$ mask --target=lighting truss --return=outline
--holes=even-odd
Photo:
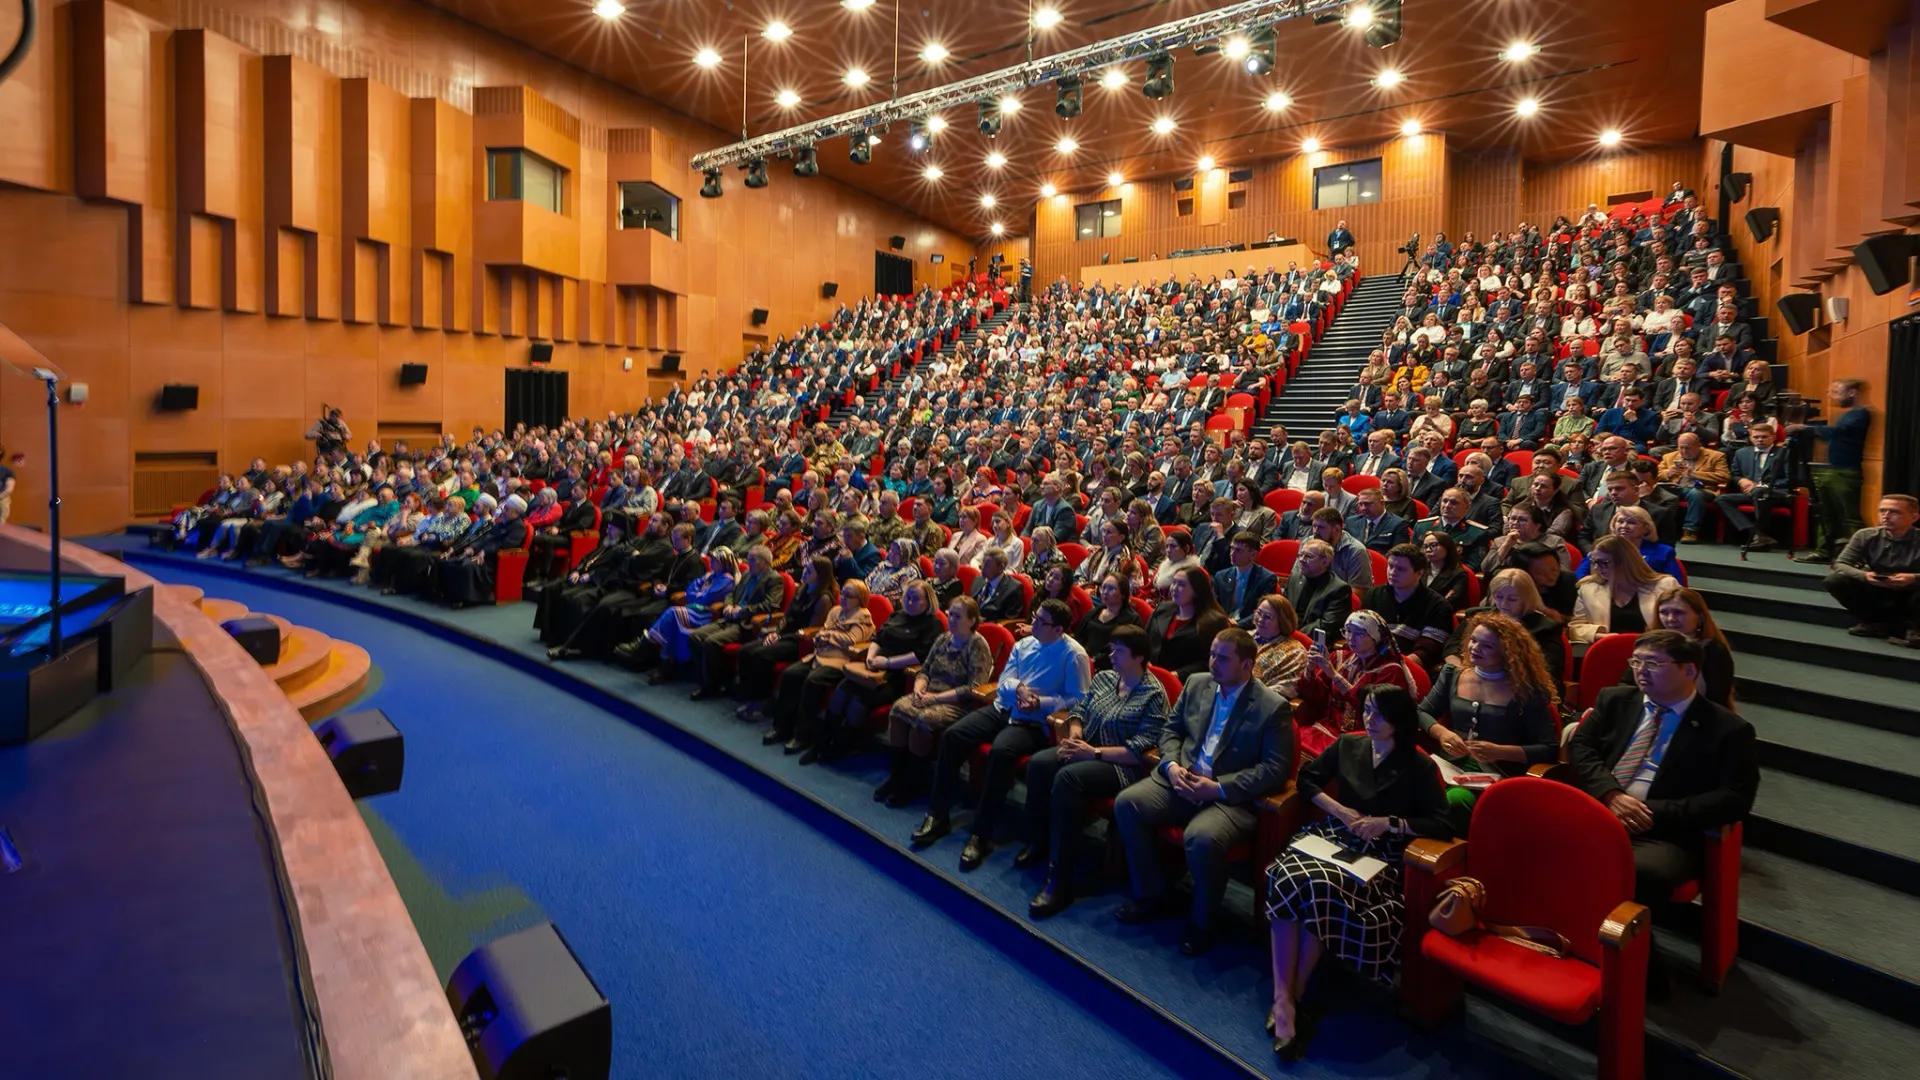
[[[786,155],[799,146],[840,136],[878,130],[893,122],[911,120],[964,105],[970,106],[1073,76],[1096,76],[1104,68],[1259,28],[1287,19],[1332,15],[1336,21],[1353,0],[1248,0],[946,85],[759,136],[695,155],[689,163],[696,172],[735,166],[748,161]]]

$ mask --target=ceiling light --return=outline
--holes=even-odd
[[[1374,20],[1374,13],[1370,3],[1356,3],[1348,9],[1344,21],[1345,25],[1351,29],[1362,30],[1370,26]]]
[[[775,20],[767,25],[760,34],[764,39],[775,42],[783,41],[792,36],[794,30],[782,21]]]
[[[985,160],[988,166],[994,168],[1001,168],[1007,164],[1007,157],[1001,153],[997,151],[990,153]]]
[[[1102,216],[1109,218],[1116,216],[1116,212],[1114,210],[1109,209],[1102,211]]]
[[[801,99],[797,92],[791,89],[782,89],[777,94],[775,100],[777,105],[784,108],[791,108],[796,106],[800,103]]]
[[[931,137],[928,133],[924,122],[920,120],[910,120],[909,125],[909,147],[916,152],[927,149],[931,144]]]
[[[1602,146],[1610,147],[1617,146],[1623,139],[1622,133],[1617,129],[1607,129],[1600,134],[1599,141]]]
[[[625,6],[617,0],[597,0],[592,9],[592,13],[603,19],[610,20],[618,18],[625,13]]]
[[[1372,198],[1376,195],[1373,191],[1367,190],[1359,193],[1359,198],[1364,199]]]
[[[804,146],[795,151],[795,163],[793,167],[794,175],[801,177],[813,177],[818,175],[819,170],[816,147],[811,146]]]
[[[843,77],[844,83],[851,87],[859,87],[865,85],[869,80],[869,76],[862,68],[850,68]]]
[[[1198,161],[1197,165],[1200,172],[1204,173],[1208,173],[1214,170],[1215,166],[1215,160],[1210,156],[1202,156]]]
[[[878,133],[868,135],[869,144],[876,146],[880,144],[883,140],[882,135]]]
[[[1379,72],[1373,80],[1373,85],[1378,88],[1389,89],[1398,85],[1404,81],[1404,75],[1396,69],[1386,69]]]
[[[1082,227],[1080,231],[1082,235],[1087,235],[1092,233],[1093,229],[1090,227]]]
[[[1058,190],[1055,185],[1048,183],[1042,186],[1041,193],[1043,197],[1051,198],[1058,194]]]
[[[712,68],[722,63],[722,58],[718,52],[711,48],[703,48],[698,51],[693,59],[696,65],[705,68]]]
[[[939,63],[945,60],[951,55],[948,49],[939,43],[928,43],[919,54],[921,60],[927,63]]]
[[[944,172],[936,165],[929,165],[924,169],[923,174],[926,179],[930,181],[936,181],[940,179],[944,176]]]
[[[1268,96],[1265,100],[1265,107],[1271,111],[1280,111],[1289,107],[1292,103],[1291,98],[1283,92],[1276,91]]]
[[[1345,182],[1351,181],[1355,178],[1349,173],[1342,173],[1338,178],[1340,181]]]
[[[1410,118],[1401,125],[1400,131],[1403,136],[1411,136],[1418,135],[1421,131],[1421,124],[1419,120]]]
[[[1536,115],[1540,109],[1540,102],[1534,98],[1525,98],[1516,103],[1515,110],[1520,117],[1530,117]]]
[[[998,222],[993,222],[990,227],[991,232],[996,236],[1004,235],[1005,230],[1004,224]]]
[[[1119,68],[1109,68],[1102,76],[1100,81],[1102,86],[1109,89],[1118,89],[1125,86],[1128,81],[1128,77],[1125,71]]]
[[[1008,94],[999,100],[999,111],[1004,115],[1010,115],[1016,112],[1022,107],[1018,98]]]
[[[1072,154],[1079,148],[1079,144],[1075,140],[1070,137],[1064,137],[1055,144],[1055,149],[1062,154]]]
[[[926,123],[926,127],[929,133],[933,134],[937,134],[945,130],[948,125],[944,118],[938,115],[928,116]]]
[[[863,11],[874,4],[877,0],[840,0],[842,7],[852,11]]]
[[[997,203],[997,198],[991,193],[981,195],[980,202],[983,207],[990,208],[994,207]]]
[[[1153,121],[1151,129],[1155,134],[1164,135],[1171,133],[1177,127],[1176,122],[1172,117],[1162,116]]]
[[[1309,137],[1303,140],[1301,147],[1302,151],[1309,154],[1316,153],[1321,149],[1321,142],[1317,138]]]
[[[1125,183],[1125,179],[1122,173],[1115,171],[1108,175],[1107,180],[1109,187],[1120,187]]]
[[[995,138],[1002,129],[1002,114],[996,103],[990,100],[983,100],[978,103],[978,127],[980,134],[988,138]]]
[[[872,139],[865,133],[857,133],[851,137],[850,144],[849,159],[855,164],[864,165],[870,163]]]
[[[1230,59],[1238,60],[1247,56],[1250,51],[1250,45],[1245,38],[1236,36],[1227,40],[1222,49],[1223,55]]]
[[[1270,27],[1263,27],[1253,31],[1248,38],[1249,48],[1243,60],[1243,68],[1248,74],[1257,76],[1266,74],[1274,68],[1277,62],[1277,49],[1275,31]]]
[[[1173,59],[1169,53],[1162,52],[1148,57],[1146,78],[1143,82],[1143,93],[1148,99],[1161,100],[1171,96],[1174,90],[1173,73]]]
[[[1053,7],[1041,7],[1034,15],[1032,20],[1035,27],[1042,30],[1049,29],[1060,24],[1064,19],[1063,14]]]
[[[1539,47],[1529,42],[1518,41],[1513,43],[1500,54],[1501,59],[1511,62],[1520,62],[1529,59],[1538,54]]]

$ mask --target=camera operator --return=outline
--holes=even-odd
[[[352,437],[350,430],[343,420],[341,410],[323,404],[321,416],[304,435],[305,439],[315,442],[317,452],[322,456],[329,456],[337,449],[344,448]]]

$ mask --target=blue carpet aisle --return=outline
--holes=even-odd
[[[1037,938],[1041,934],[1259,1070],[1280,1076],[1259,1024],[1269,984],[1264,946],[1249,933],[1192,962],[1174,951],[1178,922],[1133,929],[1115,923],[1116,891],[1094,896],[1042,925],[1004,919],[917,869],[898,854],[918,815],[873,804],[868,796],[883,767],[875,756],[812,769],[759,744],[759,728],[732,719],[730,705],[686,702],[686,687],[649,688],[639,676],[593,663],[547,666],[524,604],[454,612],[332,583],[301,583],[276,571],[244,573],[130,551],[155,577],[192,585],[368,648],[383,678],[366,703],[385,709],[409,739],[404,789],[370,807],[449,897],[492,891],[496,934],[537,917],[498,898],[516,887],[569,935],[623,1017],[617,1056],[629,1076],[644,1059],[654,1075],[717,1073],[723,1068],[791,1075],[1220,1075],[1230,1066]],[[1381,994],[1337,980],[1313,1056],[1284,1076],[1523,1077],[1533,1075],[1488,1044],[1499,1040],[1555,1073],[1590,1074],[1593,1060],[1479,1004],[1433,1039],[1408,1031]],[[958,834],[925,853],[926,867],[1003,909],[1023,913],[1038,877],[1012,868],[1009,850],[964,879],[953,870],[963,840]],[[594,687],[677,722],[720,754],[608,696],[594,698]],[[410,624],[330,602],[332,598],[438,621]],[[485,654],[496,647],[539,662],[523,671]],[[423,932],[444,972],[449,945]],[[476,694],[492,704],[483,711],[462,704]],[[398,866],[402,885],[422,875]],[[546,682],[589,699],[555,694]]]

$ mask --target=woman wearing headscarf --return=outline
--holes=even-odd
[[[1298,683],[1302,706],[1294,712],[1303,757],[1317,756],[1341,735],[1361,730],[1362,722],[1360,705],[1365,689],[1377,685],[1396,685],[1412,693],[1414,686],[1412,675],[1393,644],[1392,635],[1386,621],[1373,611],[1361,610],[1348,615],[1342,628],[1343,645],[1329,649],[1318,641],[1308,654],[1307,670]]]

